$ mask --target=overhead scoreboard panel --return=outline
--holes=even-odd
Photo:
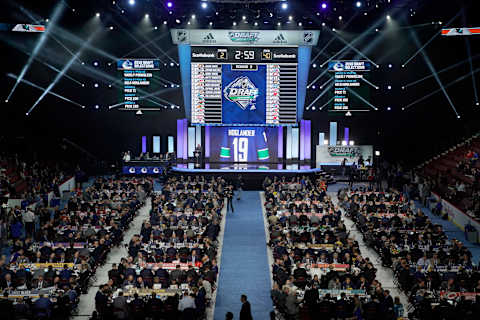
[[[171,32],[173,42],[178,46],[186,115],[193,125],[260,126],[296,125],[303,115],[303,111],[311,51],[311,47],[317,44],[320,31],[302,30],[250,30],[174,29]]]
[[[192,115],[191,120],[192,124],[240,124],[263,125],[295,124],[297,120],[297,47],[219,47],[193,46],[191,51],[192,57],[191,69],[192,79]]]

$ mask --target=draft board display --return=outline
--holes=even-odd
[[[242,127],[238,126],[234,127],[219,126],[215,127],[211,127],[210,142],[210,162],[233,162],[237,163],[256,162],[277,162],[278,158],[278,132],[277,128],[260,126],[248,127]]]
[[[328,71],[333,74],[334,80],[332,103],[330,105],[329,111],[334,112],[343,112],[366,111],[374,110],[367,103],[370,98],[370,87],[369,80],[371,68],[371,63],[368,61],[330,61],[328,64]]]
[[[192,107],[191,124],[242,125],[282,125],[287,124],[294,125],[297,121],[297,81],[298,47],[235,47],[191,46],[191,99]]]
[[[117,69],[122,82],[119,94],[119,105],[118,110],[131,111],[146,111],[159,110],[163,106],[156,98],[156,93],[160,90],[164,89],[164,84],[155,77],[160,71],[160,60],[152,59],[121,59],[117,61]]]

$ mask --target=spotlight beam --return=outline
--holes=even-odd
[[[318,109],[321,110],[326,106],[330,104],[334,99],[334,97],[333,97],[329,100],[323,105]]]
[[[52,91],[49,91],[48,94],[52,95],[61,99],[68,102],[78,106],[84,108],[84,106],[63,96],[60,95]],[[34,88],[45,91],[46,89],[31,82],[27,80],[23,79],[22,78],[21,82],[26,84]],[[13,79],[18,80],[19,78],[20,77],[11,73],[8,73],[7,76]]]
[[[353,41],[352,41],[351,45],[355,45],[357,41],[361,41],[373,30],[380,25],[383,19],[379,19],[366,30],[357,38]],[[366,48],[362,50],[368,54],[380,41],[381,41],[385,34],[382,34],[373,41],[369,42]],[[324,92],[311,103],[308,106],[308,108],[312,106],[325,92],[330,91],[334,84],[333,82],[328,84],[327,88],[325,88]],[[328,69],[325,69],[315,80],[311,82],[308,86],[309,87],[319,79],[323,76],[328,73]],[[339,51],[344,51],[349,47],[345,46],[344,48]],[[354,59],[358,59],[359,57],[358,52]],[[346,55],[342,54],[341,59]]]
[[[4,41],[10,46],[13,47],[22,52],[28,56],[32,55],[24,46],[20,46],[18,43],[10,41],[6,40],[8,41]],[[39,56],[41,56],[41,53],[34,58],[34,62],[35,61],[44,65],[54,71],[58,73],[60,70],[52,65],[40,59]],[[80,85],[82,85],[82,83],[74,78],[70,76],[67,74],[63,75],[67,78]]]
[[[176,64],[179,63],[176,61],[167,54],[161,47],[157,45],[155,41],[150,43],[164,55],[172,62]],[[133,37],[136,42],[140,44],[144,44],[139,40],[137,39],[123,27],[119,25],[121,29],[132,37]],[[129,24],[132,28],[134,27],[130,21],[129,21],[125,18],[123,18],[124,21]],[[149,39],[144,36],[141,36],[146,40],[144,41],[148,41]],[[150,52],[150,51],[147,46],[144,48]],[[167,31],[166,34],[169,34]]]
[[[330,77],[328,80],[321,85],[319,86],[322,88],[326,86],[324,85],[327,85],[332,79],[333,81],[333,77]]]
[[[362,77],[361,80],[362,80],[366,83],[372,87],[376,89],[378,89],[380,88],[368,80],[366,78]]]
[[[474,56],[456,63],[452,65],[438,71],[437,70],[437,74],[441,74],[442,73],[453,69],[469,61],[470,59],[475,60],[480,57],[480,54],[478,54]],[[403,86],[406,88],[413,86],[426,80],[430,78],[434,77],[433,73],[422,78],[412,82],[405,85]]]
[[[339,36],[335,33],[331,31],[330,31],[331,33],[348,47],[354,51],[360,56],[364,58],[370,62],[377,67],[378,65],[359,50],[353,46],[344,39]]]
[[[45,62],[40,60],[37,58],[35,58],[35,62],[36,61],[44,65],[54,71],[60,74],[61,70]],[[72,77],[66,73],[65,72],[64,77],[76,83],[81,86],[82,84],[81,82]],[[25,54],[29,55],[31,54],[27,53]]]
[[[347,87],[346,86],[347,91],[348,91],[352,94],[358,98],[363,102],[374,109],[374,110],[378,110],[378,108],[376,107],[360,95],[351,89]]]
[[[78,51],[75,55],[75,56],[71,58],[61,71],[61,72],[57,74],[54,80],[47,88],[32,106],[27,113],[30,114],[34,109],[43,99],[48,93],[58,82],[68,70],[72,64],[76,61],[85,48],[88,43],[90,43],[99,31],[101,29],[97,29],[97,31],[90,35],[90,36],[87,41],[85,41],[81,48]]]
[[[478,73],[480,70],[480,68],[478,68],[473,71],[474,72],[470,72],[460,77],[445,85],[444,88],[448,88],[453,85],[464,80],[474,74]],[[436,89],[438,90],[433,91],[425,96],[418,99],[404,107],[404,109],[407,109],[416,104],[432,96],[441,91],[442,91],[442,88]]]
[[[469,62],[470,70],[472,73],[471,75],[472,79],[473,91],[474,89],[475,102],[479,102],[479,100],[476,83],[475,75],[473,71],[473,64],[472,60],[471,49],[469,39],[468,40],[465,36],[465,41],[469,59],[468,57]]]
[[[34,48],[32,55],[29,58],[27,62],[22,69],[20,74],[15,83],[6,100],[10,100],[18,85],[24,77],[38,53],[43,47],[50,33],[50,28],[49,26],[43,34],[40,37]],[[65,7],[63,2],[56,6],[56,7],[52,16],[52,20],[51,25],[55,24],[59,18]]]
[[[436,32],[435,33],[433,37],[432,37],[422,46],[405,62],[402,64],[405,66],[411,61],[418,55],[418,53],[422,52],[424,48],[430,44],[435,38],[441,34],[442,33]],[[459,16],[462,11],[460,10],[456,15],[447,22],[446,26],[447,26],[451,23]]]
[[[79,37],[74,34],[67,31],[61,28],[57,27],[55,29],[55,33],[59,35],[59,37],[60,37],[70,42],[77,44],[81,46],[85,45],[85,49],[90,50],[99,55],[109,59],[110,60],[115,61],[119,59],[115,56],[105,51],[93,46],[85,41],[85,40]]]
[[[160,40],[169,34],[167,31],[160,36],[153,39],[148,42],[142,44],[141,46],[137,47],[121,57],[121,58],[125,58],[129,56],[137,51],[142,49],[154,42]],[[116,61],[116,60],[117,59],[113,60]]]
[[[311,59],[311,63],[312,63],[319,57],[321,57],[319,56],[323,54],[323,53],[328,47],[328,46],[336,39],[332,37],[322,49],[317,53],[313,59]]]
[[[137,43],[140,45],[144,44],[138,39],[129,31],[120,24],[117,24],[117,27],[125,33],[132,39]],[[152,56],[152,57],[156,57],[157,56],[148,46],[144,46],[145,50],[149,52]],[[163,64],[163,61],[162,62]]]
[[[68,52],[72,57],[75,56],[75,53],[74,53],[59,40],[54,36],[52,34],[52,39],[54,40]],[[81,63],[81,62],[79,59],[78,61]]]
[[[437,73],[435,68],[432,63],[425,51],[422,50],[421,53],[424,60],[430,70],[434,76],[434,77],[446,98],[450,105],[452,109],[458,117],[459,115],[453,103],[444,86]],[[413,39],[418,47],[420,46],[420,42],[415,31],[411,30],[410,32],[412,35]]]
[[[318,100],[330,90],[333,86],[333,82],[331,83],[327,86],[328,87],[324,89],[323,92],[318,95],[307,107],[307,109],[314,105]]]
[[[327,43],[313,59],[311,59],[312,64],[327,48],[335,39],[336,38],[330,38],[330,39]],[[349,25],[354,19],[357,15],[357,13],[355,13],[346,23],[344,26],[344,28],[348,27]]]

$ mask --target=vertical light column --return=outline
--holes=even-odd
[[[292,128],[292,158],[297,159],[299,158],[299,129],[298,127],[296,128]]]
[[[183,140],[184,138],[183,145],[183,158],[184,160],[188,159],[188,133],[187,135],[188,129],[188,121],[187,119],[183,119]]]
[[[286,144],[286,159],[292,159],[292,127],[288,126],[290,127],[287,127]]]
[[[330,122],[330,134],[329,145],[331,146],[335,146],[337,142],[337,122]]]
[[[311,120],[305,120],[305,151],[304,149],[305,154],[305,158],[306,160],[310,160],[311,158]]]
[[[278,129],[278,139],[277,137],[278,145],[278,157],[279,159],[283,159],[283,139],[283,126],[279,126]]]
[[[299,160],[303,161],[304,159],[305,161],[305,120],[301,120],[300,123],[300,147]]]
[[[209,158],[210,156],[210,131],[211,127],[209,126],[205,126],[205,158]]]
[[[195,142],[196,136],[195,131],[195,127],[188,127],[188,157],[193,158],[194,154],[195,146]]]
[[[199,145],[201,146],[203,145],[201,137],[202,136],[201,132],[202,130],[201,126],[196,126],[195,129],[195,147]]]
[[[142,136],[141,143],[141,145],[142,153],[146,153],[147,151],[147,140],[146,136]]]
[[[323,132],[319,132],[318,143],[318,145],[323,146],[325,141],[325,133]]]
[[[183,119],[177,119],[177,152],[176,150],[177,155],[177,159],[183,159],[183,145],[184,141],[183,126]]]
[[[153,136],[153,153],[160,153],[160,136]]]
[[[167,149],[168,147],[167,152],[169,153],[173,153],[174,151],[174,136],[168,136],[167,139],[167,145],[168,143]]]
[[[344,141],[345,139],[347,146],[349,143],[349,129],[350,128],[346,127],[344,129]]]

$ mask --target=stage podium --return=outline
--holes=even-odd
[[[194,152],[195,164],[196,167],[201,167],[202,163],[202,149],[197,147]]]

